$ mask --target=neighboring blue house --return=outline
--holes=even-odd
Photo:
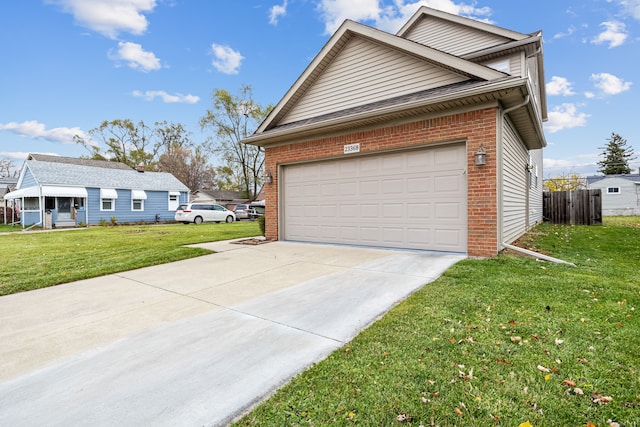
[[[109,223],[114,219],[119,223],[173,221],[175,212],[180,203],[187,203],[189,199],[189,189],[170,173],[148,172],[133,169],[122,163],[35,154],[31,154],[23,166],[15,191],[5,194],[4,199],[16,202],[20,209],[20,221],[23,226],[38,225],[45,227],[69,227],[92,224]]]
[[[631,216],[640,215],[640,174],[620,174],[618,175],[587,176],[587,184],[589,189],[601,189],[602,193],[602,216]]]

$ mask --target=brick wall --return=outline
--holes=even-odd
[[[488,108],[479,110],[370,130],[360,131],[293,144],[267,148],[265,152],[265,167],[273,174],[273,183],[266,186],[266,236],[270,239],[278,239],[278,175],[278,165],[305,160],[343,157],[343,146],[347,144],[360,143],[360,153],[374,153],[380,151],[427,144],[466,140],[467,144],[468,204],[468,256],[486,257],[494,256],[498,251],[497,232],[497,220],[496,136],[497,116],[497,108]],[[487,155],[487,166],[476,166],[474,155],[482,143]]]

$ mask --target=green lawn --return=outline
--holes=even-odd
[[[103,227],[62,231],[27,233],[17,232],[0,236],[0,243],[3,253],[0,271],[0,295],[15,293],[147,266],[175,261],[199,256],[211,252],[204,249],[183,247],[184,245],[260,235],[258,222],[238,222],[230,224],[221,224],[209,223],[199,225],[183,224]]]
[[[420,290],[323,362],[317,364],[298,376],[235,425],[242,426],[517,426],[528,422],[533,426],[639,426],[640,421],[640,218],[606,218],[603,226],[558,226],[543,224],[522,240],[522,245],[574,263],[578,267],[542,262],[510,253],[486,260],[466,260],[455,265],[439,279]]]

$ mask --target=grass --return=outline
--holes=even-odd
[[[200,225],[184,224],[106,227],[50,232],[26,233],[13,233],[0,236],[0,244],[4,253],[0,270],[0,296],[128,270],[200,256],[211,252],[205,249],[184,247],[184,245],[261,235],[257,222],[239,222],[230,224],[205,223]]]
[[[21,226],[17,226],[4,224],[0,224],[0,233],[7,232],[15,232],[23,230]]]
[[[504,254],[492,259],[462,261],[450,269],[439,279],[415,293],[341,349],[299,375],[235,425],[248,426],[516,426],[529,422],[532,426],[640,426],[640,281],[638,277],[640,262],[640,218],[606,218],[603,226],[556,226],[542,223],[519,244],[574,263],[578,267],[542,262],[513,254]]]

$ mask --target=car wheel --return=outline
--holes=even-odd
[[[235,221],[234,220],[233,217],[229,215],[228,217],[227,215],[226,221],[227,223],[231,223]]]
[[[203,218],[199,216],[198,216],[194,218],[194,223],[197,224],[202,224],[203,220]]]

